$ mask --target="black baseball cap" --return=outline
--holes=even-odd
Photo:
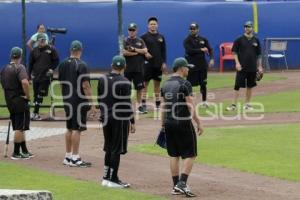
[[[191,28],[198,29],[199,27],[199,26],[196,22],[192,22],[189,27],[191,30]]]
[[[251,21],[247,21],[244,23],[244,27],[253,27],[253,22]]]
[[[148,19],[148,24],[150,21],[154,21],[158,22],[158,21],[157,17],[153,16],[149,18]]]
[[[136,30],[137,28],[137,24],[133,23],[130,23],[128,26],[128,30],[131,29],[132,29]]]

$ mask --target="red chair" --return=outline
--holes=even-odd
[[[232,42],[223,42],[225,43],[221,43],[219,48],[220,50],[220,72],[223,72],[224,70],[224,61],[227,60],[233,60],[234,62],[234,56],[232,52],[232,48],[233,44]]]

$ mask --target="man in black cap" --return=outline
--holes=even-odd
[[[234,53],[235,62],[237,71],[236,76],[234,90],[235,90],[233,103],[225,109],[228,111],[232,111],[236,110],[237,101],[239,96],[239,88],[246,88],[246,97],[245,104],[243,108],[246,110],[254,110],[250,103],[252,95],[252,90],[256,85],[256,73],[258,70],[261,74],[263,72],[261,54],[261,47],[260,42],[258,38],[254,36],[253,31],[253,24],[251,21],[247,21],[244,25],[244,34],[235,40],[232,48],[232,52]]]
[[[83,47],[81,41],[76,40],[71,43],[70,50],[70,57],[66,58],[59,66],[58,70],[59,74],[58,78],[61,82],[61,86],[64,104],[64,109],[67,117],[66,124],[67,131],[65,135],[66,145],[66,153],[62,164],[74,167],[90,167],[91,163],[81,160],[79,153],[80,135],[82,131],[86,130],[87,114],[91,107],[91,113],[89,114],[95,115],[96,109],[92,101],[92,90],[89,81],[89,74],[87,65],[81,58]]]
[[[203,131],[199,118],[196,113],[193,99],[192,88],[190,82],[184,79],[188,76],[189,70],[194,66],[189,64],[185,58],[178,58],[174,60],[173,67],[174,74],[165,82],[161,90],[161,95],[163,98],[164,103],[162,105],[162,126],[165,130],[166,134],[168,156],[170,156],[170,166],[173,183],[172,195],[180,194],[184,194],[188,197],[192,197],[197,196],[192,193],[187,183],[188,177],[192,169],[193,162],[197,155],[197,137],[196,132],[192,123],[192,119],[196,122],[197,132],[200,135]],[[180,156],[183,162],[181,174],[180,173]]]
[[[191,81],[192,86],[196,86],[200,85],[200,92],[202,95],[202,105],[207,108],[208,107],[207,98],[207,74],[208,68],[210,68],[214,65],[214,61],[212,48],[211,48],[207,39],[202,36],[199,35],[199,27],[197,23],[191,23],[189,29],[190,29],[190,33],[188,37],[184,40],[185,56],[188,62],[195,65],[195,67],[189,71],[189,76],[188,74],[187,80]],[[210,57],[209,65],[208,63],[207,65],[206,56],[206,55]]]
[[[143,105],[142,107],[141,100],[142,90],[144,87],[144,76],[143,71],[144,59],[146,52],[147,54],[147,49],[144,42],[141,38],[137,37],[137,25],[134,23],[130,23],[128,27],[128,36],[124,41],[124,49],[123,54],[126,60],[126,67],[124,75],[129,81],[133,81],[135,89],[137,92],[137,102],[139,106],[138,109],[138,113],[139,111],[142,115],[145,111]]]
[[[1,72],[1,82],[4,92],[7,107],[10,113],[10,119],[12,123],[13,130],[15,131],[14,140],[14,151],[10,159],[16,160],[21,159],[28,159],[34,156],[33,154],[29,152],[26,145],[25,136],[25,131],[29,130],[30,120],[30,115],[28,102],[30,101],[29,87],[28,76],[25,67],[21,63],[22,54],[22,50],[18,47],[14,47],[11,51],[10,56],[11,60],[10,61]],[[20,150],[21,147],[22,153]]]
[[[143,34],[141,37],[144,41],[149,52],[145,54],[146,58],[144,67],[145,73],[144,77],[145,83],[144,96],[142,101],[143,103],[145,113],[147,113],[146,104],[147,90],[150,80],[153,80],[155,97],[155,109],[159,109],[160,105],[160,99],[159,95],[160,91],[160,83],[162,79],[162,73],[167,72],[166,61],[166,42],[164,36],[158,32],[158,19],[155,17],[150,17],[148,20],[148,32]]]
[[[127,154],[128,132],[134,133],[135,131],[133,110],[131,103],[131,83],[126,78],[122,76],[126,67],[126,62],[124,56],[115,56],[112,60],[112,70],[110,73],[99,79],[98,88],[98,98],[101,114],[100,118],[103,126],[105,159],[104,162],[104,173],[102,183],[103,186],[118,188],[126,188],[130,186],[130,184],[121,181],[118,176],[118,172],[120,163],[120,154]]]
[[[39,113],[39,108],[43,101],[43,97],[48,96],[48,89],[50,84],[50,80],[53,75],[53,71],[59,63],[59,58],[57,52],[54,47],[51,46],[46,43],[46,37],[44,33],[39,33],[37,36],[38,46],[33,49],[30,53],[29,62],[29,69],[28,67],[29,78],[32,78],[33,82],[34,102],[34,109],[33,113],[31,117],[32,120],[41,120]]]

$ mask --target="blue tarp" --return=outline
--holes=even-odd
[[[216,60],[216,67],[218,67],[219,43],[226,41],[232,41],[237,37],[243,33],[243,23],[248,20],[253,20],[253,16],[252,3],[248,2],[231,3],[227,2],[190,2],[137,1],[133,2],[125,2],[123,6],[124,30],[125,36],[127,33],[126,28],[128,23],[135,22],[139,25],[139,35],[147,30],[147,18],[151,16],[157,16],[159,19],[159,31],[164,34],[167,42],[167,48],[168,64],[170,65],[175,57],[184,56],[184,51],[182,43],[188,32],[188,25],[194,21],[200,24],[200,33],[207,37],[214,49]],[[37,23],[44,23],[48,26],[55,27],[67,27],[69,32],[65,35],[57,35],[56,43],[57,48],[62,58],[67,56],[70,42],[75,39],[81,40],[84,45],[84,53],[83,58],[92,67],[105,68],[109,67],[112,56],[116,54],[118,50],[117,43],[117,6],[115,1],[108,3],[27,3],[27,34],[28,38],[35,32]],[[258,22],[259,28],[258,37],[262,40],[267,37],[298,37],[300,34],[300,18],[299,16],[300,2],[273,2],[275,3],[264,2],[258,3]],[[0,25],[1,29],[0,36],[0,64],[1,66],[7,62],[9,54],[9,50],[14,46],[21,46],[21,5],[16,3],[6,4],[0,2]],[[298,53],[300,49],[300,44],[288,50],[288,62],[290,67],[300,66],[300,62]]]

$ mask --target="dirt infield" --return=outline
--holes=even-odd
[[[260,199],[267,200],[295,200],[300,198],[300,183],[281,180],[274,178],[251,174],[223,168],[196,164],[189,179],[189,183],[192,187],[193,191],[199,196],[194,199],[211,200],[215,199],[226,200],[256,200]],[[64,154],[64,135],[54,136],[28,142],[33,152],[38,155],[32,160],[15,161],[5,160],[7,161],[48,171],[57,174],[69,176],[79,179],[96,181],[100,183],[102,173],[104,154],[102,150],[103,139],[101,130],[95,128],[87,130],[82,136],[81,145],[81,156],[85,159],[93,163],[93,167],[85,169],[72,168],[63,166],[62,162]],[[171,182],[168,159],[163,157],[130,152],[121,158],[120,177],[132,184],[132,189],[139,191],[164,197],[171,199],[182,199],[183,196],[174,197],[170,194],[171,188]],[[233,121],[216,120],[203,122],[206,127],[213,126],[248,125],[282,123],[300,123],[300,113],[275,113],[273,114],[266,114],[264,118],[258,122],[245,120]],[[129,146],[137,144],[154,143],[160,122],[152,119],[145,118],[137,121],[137,133],[131,135],[129,142]],[[300,84],[298,80],[300,72],[284,72],[281,74],[289,79],[276,81],[259,86],[253,95],[259,95],[291,90],[300,89]],[[215,102],[219,102],[232,97],[232,89],[220,89],[212,91],[216,94]],[[65,122],[33,122],[31,126],[37,126],[61,128],[65,126]],[[0,149],[0,155],[3,155],[3,148]],[[1,125],[5,124],[5,121],[0,121]],[[0,148],[4,143],[0,142]],[[12,144],[10,147],[10,154],[12,149]],[[201,157],[201,148],[199,156]]]

